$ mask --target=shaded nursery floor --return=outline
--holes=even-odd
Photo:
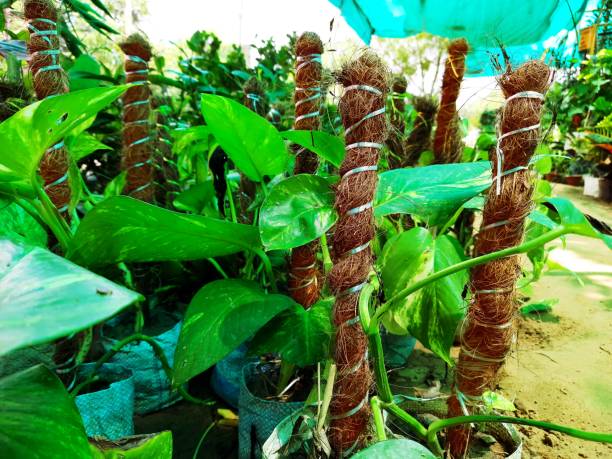
[[[578,276],[561,270],[548,271],[534,288],[530,302],[558,299],[550,313],[522,320],[517,351],[509,363],[498,386],[506,397],[514,401],[519,416],[549,421],[592,431],[612,432],[612,299],[612,265],[609,254],[600,241],[578,237],[569,237],[566,249],[556,248],[551,254],[551,259],[564,266],[571,267]],[[136,418],[136,433],[146,433],[169,429],[173,431],[175,458],[191,458],[201,435],[213,420],[214,410],[182,402],[163,411]],[[524,440],[523,458],[565,459],[570,458],[612,458],[612,446],[593,443],[527,428],[520,428]],[[447,375],[443,363],[417,345],[407,367],[392,371],[391,380],[395,392],[413,393],[416,387],[420,395],[429,396],[446,391],[452,375]],[[237,428],[217,426],[208,434],[198,458],[236,458],[238,453]],[[561,185],[553,185],[556,195],[570,198],[583,211],[612,225],[612,205],[582,197],[582,189]]]

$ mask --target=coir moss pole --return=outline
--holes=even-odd
[[[436,121],[436,129],[433,146],[436,163],[451,163],[460,161],[462,154],[462,143],[459,136],[457,108],[456,104],[465,71],[465,58],[468,51],[467,41],[463,39],[452,40],[448,48],[448,55],[444,70],[440,105]]]
[[[138,199],[148,202],[152,202],[155,196],[154,183],[153,145],[152,131],[150,120],[151,102],[150,104],[151,92],[148,82],[148,62],[152,57],[151,47],[144,37],[138,34],[132,34],[119,45],[125,55],[125,65],[126,82],[135,84],[127,90],[123,96],[123,133],[122,170],[127,171],[125,193]]]
[[[403,167],[405,160],[405,146],[404,142],[405,122],[405,100],[407,88],[407,82],[406,78],[400,75],[395,75],[391,86],[392,96],[392,105],[393,109],[389,116],[391,125],[388,137],[386,141],[387,146],[390,150],[390,154],[388,158],[389,165],[391,169]]]
[[[514,70],[508,65],[507,70],[498,79],[506,101],[500,116],[498,145],[492,158],[494,182],[488,193],[483,213],[483,221],[475,242],[475,257],[519,245],[524,235],[525,220],[532,207],[532,187],[528,166],[539,139],[541,114],[544,96],[550,81],[550,69],[540,61],[530,61]],[[471,272],[471,287],[472,299],[461,332],[461,349],[455,375],[454,395],[449,400],[449,417],[471,413],[480,405],[482,392],[494,388],[497,375],[509,352],[516,334],[516,322],[517,306],[515,298],[515,284],[521,272],[519,256],[514,255],[474,267]],[[470,429],[457,427],[449,432],[450,449],[454,457],[460,457],[467,451]]]
[[[415,96],[413,99],[413,107],[417,113],[412,130],[407,139],[404,150],[404,160],[401,167],[414,166],[418,161],[420,156],[424,151],[431,150],[432,140],[431,134],[438,106],[432,96]]]
[[[27,44],[29,67],[32,75],[33,85],[36,95],[39,100],[68,92],[67,76],[59,63],[60,54],[58,28],[58,12],[51,0],[25,0],[24,5],[24,14],[27,21],[30,34]],[[60,212],[64,213],[68,210],[71,194],[68,175],[69,163],[69,156],[62,140],[48,149],[45,153],[39,167],[39,171],[44,183],[45,191],[53,203]]]
[[[175,195],[181,190],[177,185],[179,177],[176,165],[171,161],[172,155],[172,141],[171,130],[168,125],[168,120],[160,106],[162,105],[162,100],[158,98],[152,98],[152,107],[155,111],[156,124],[154,148],[155,168],[154,180],[157,185],[155,191],[155,199],[157,203],[167,207],[171,205]]]
[[[295,106],[295,113],[294,130],[320,130],[320,111],[323,94],[321,57],[323,50],[323,45],[317,34],[310,32],[305,32],[298,39],[296,43],[296,61],[295,76],[296,86],[294,98]],[[319,299],[321,284],[321,276],[317,261],[318,241],[314,241],[306,245],[294,248],[291,253],[289,277],[289,290],[293,299],[307,309]],[[296,156],[294,174],[308,173],[315,174],[319,163],[317,155],[303,147],[296,146],[295,150]]]
[[[257,78],[251,77],[245,84],[243,88],[243,104],[248,108],[260,116],[265,117],[268,111],[268,102],[263,85]],[[255,183],[248,179],[245,175],[241,173],[239,187],[239,200],[241,211],[241,216],[244,223],[252,224],[253,219],[253,213],[248,210],[256,195]]]
[[[385,103],[388,86],[388,76],[386,68],[380,58],[370,51],[366,51],[342,68],[337,78],[345,90],[338,104],[345,130],[346,154],[340,168],[341,178],[336,190],[335,206],[339,215],[333,238],[333,267],[329,275],[329,283],[336,299],[333,312],[333,320],[336,328],[334,356],[338,371],[330,408],[331,412],[330,439],[332,446],[338,455],[346,456],[362,447],[369,421],[368,395],[372,380],[367,357],[368,340],[359,322],[358,307],[359,292],[366,284],[372,265],[371,241],[375,233],[372,204],[377,182],[377,165],[380,151],[386,139]]]

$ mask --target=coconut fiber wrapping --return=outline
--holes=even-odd
[[[417,113],[412,130],[406,140],[404,151],[404,160],[401,167],[414,166],[418,161],[420,156],[424,151],[431,150],[432,144],[431,134],[438,106],[433,97],[429,96],[417,96],[413,98],[413,107]]]
[[[34,88],[37,98],[41,100],[59,94],[68,93],[67,76],[59,64],[59,37],[57,28],[58,12],[51,0],[25,0],[24,5],[24,14],[27,21],[30,34],[27,44],[29,67],[32,75]],[[62,141],[53,146],[46,151],[40,164],[39,169],[45,185],[45,191],[58,210],[65,213],[70,202],[71,194],[68,178],[69,157]]]
[[[171,130],[168,125],[168,119],[162,112],[159,107],[162,101],[154,98],[152,101],[152,107],[155,111],[156,123],[154,148],[155,170],[154,179],[156,183],[155,195],[155,199],[157,203],[165,207],[169,207],[173,200],[175,195],[181,190],[178,184],[179,175],[177,166],[171,161],[172,155],[172,141]]]
[[[388,137],[386,141],[387,146],[390,150],[390,154],[388,158],[389,166],[392,169],[403,167],[405,160],[405,105],[405,99],[407,88],[407,81],[405,77],[398,75],[393,78],[391,87],[392,93],[392,103],[393,109],[389,116],[391,125]]]
[[[260,116],[265,117],[269,106],[263,85],[257,78],[252,77],[245,82],[243,89],[243,104],[248,108]],[[241,212],[241,216],[243,223],[250,224],[253,222],[253,212],[249,210],[250,204],[254,201],[256,193],[255,183],[247,178],[245,175],[241,173],[239,185],[239,201]]]
[[[123,96],[123,137],[122,170],[127,171],[125,193],[133,197],[151,203],[155,197],[154,182],[153,147],[151,127],[149,119],[151,108],[150,100],[151,92],[148,82],[148,62],[152,56],[151,47],[143,37],[134,33],[119,45],[122,50],[126,55],[125,63],[126,83],[137,83],[128,89]]]
[[[536,96],[547,91],[550,81],[550,69],[540,61],[530,61],[514,70],[508,67],[498,80],[506,99],[519,94],[506,102],[501,114],[498,127],[501,135],[523,128],[534,127],[524,131],[509,135],[501,140],[499,147],[503,153],[501,185],[498,191],[496,179],[489,191],[483,213],[483,222],[475,242],[475,255],[479,256],[521,244],[524,233],[525,219],[531,210],[532,185],[527,167],[539,140],[540,130],[537,126],[540,121],[543,101]],[[449,398],[449,416],[461,415],[464,411],[461,402],[468,407],[472,407],[484,391],[494,387],[496,377],[515,339],[517,306],[515,299],[515,285],[520,273],[520,258],[517,254],[477,266],[471,271],[471,284],[472,300],[461,331],[461,350],[455,376],[455,393],[460,395]],[[449,432],[451,451],[456,458],[463,455],[468,447],[469,429],[457,428]],[[492,159],[494,179],[499,173],[499,151],[495,151]]]
[[[298,39],[296,43],[296,88],[294,97],[296,118],[294,124],[294,130],[318,130],[320,126],[320,111],[323,94],[321,85],[322,73],[321,55],[323,51],[323,45],[317,34],[310,32],[305,32]],[[307,309],[319,299],[322,281],[317,255],[319,245],[317,240],[292,250],[290,262],[289,283],[289,288],[292,298]],[[295,174],[307,173],[312,175],[316,172],[319,163],[317,155],[302,147],[295,145],[296,159],[294,170]]]
[[[459,122],[456,103],[465,71],[465,58],[468,51],[468,43],[463,39],[452,40],[448,48],[448,56],[446,60],[442,86],[441,101],[436,121],[437,125],[434,140],[434,155],[437,163],[445,163],[460,162],[462,154],[462,143],[459,133]]]
[[[342,456],[361,447],[368,431],[369,410],[367,399],[372,380],[367,358],[367,338],[358,320],[358,288],[366,282],[372,266],[372,254],[369,244],[374,235],[375,229],[371,205],[377,182],[377,174],[375,170],[356,171],[356,168],[377,166],[379,156],[379,147],[352,145],[361,142],[370,142],[382,147],[386,137],[387,127],[384,110],[388,85],[388,73],[383,63],[373,52],[365,51],[341,70],[337,78],[346,90],[338,105],[345,130],[347,152],[340,168],[341,180],[337,187],[335,205],[339,215],[333,239],[333,267],[329,275],[329,284],[336,298],[333,314],[333,320],[336,327],[334,359],[338,368],[338,374],[331,403],[330,441],[333,449]]]

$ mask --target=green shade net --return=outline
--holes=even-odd
[[[562,61],[574,53],[576,40],[574,32],[586,10],[596,8],[597,0],[469,0],[330,0],[341,12],[348,23],[365,43],[369,43],[373,35],[390,38],[401,38],[425,32],[450,38],[466,38],[472,49],[468,58],[468,73],[478,75],[492,75],[491,54],[499,54],[499,43],[503,44],[511,58],[516,61],[541,57],[545,54],[554,58],[557,65],[563,65]]]

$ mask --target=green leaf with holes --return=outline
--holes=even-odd
[[[93,266],[123,262],[176,261],[201,259],[226,255],[242,251],[261,247],[259,235],[256,227],[197,215],[190,215],[174,212],[124,196],[116,196],[104,200],[85,216],[72,239],[67,256],[76,263],[86,266]]]
[[[0,239],[0,355],[21,347],[44,343],[84,329],[111,317],[142,297],[139,294],[118,285],[44,249],[17,244],[7,239]]]
[[[71,131],[89,120],[94,115],[115,100],[127,89],[126,85],[108,88],[93,88],[58,96],[35,103],[24,108],[0,124],[0,135],[3,151],[11,153],[0,155],[0,193],[12,195],[33,196],[38,165],[45,151],[63,138]]]
[[[274,186],[265,200],[260,210],[259,228],[262,241],[267,250],[288,249],[300,246],[312,241],[319,237],[332,227],[338,217],[334,209],[334,195],[328,180],[314,175],[302,174],[285,179]]]
[[[242,105],[225,97],[207,94],[203,94],[201,100],[201,108],[204,118],[211,133],[224,151],[234,163],[238,169],[252,181],[261,182],[264,176],[274,176],[285,171],[289,160],[289,155],[282,138],[274,126],[266,120]]]
[[[260,355],[270,353],[279,354],[283,360],[300,367],[304,367],[323,361],[328,355],[331,338],[334,330],[331,319],[331,311],[333,304],[333,298],[318,301],[308,309],[304,309],[301,305],[296,304],[281,313],[260,330],[250,344],[250,352],[256,355]]]
[[[418,217],[430,226],[434,226],[445,223],[462,205],[486,189],[491,185],[491,170],[490,163],[486,161],[479,162],[440,165],[403,169],[395,169],[384,172],[379,175],[379,182],[376,193],[374,206],[375,216],[382,216],[399,213],[406,213]]]
[[[36,366],[4,378],[0,380],[0,449],[2,457],[11,458],[60,458],[91,459],[91,451],[82,421],[73,399],[66,391],[60,380],[47,369],[42,366]]]
[[[335,166],[339,167],[345,155],[344,141],[340,138],[320,131],[296,130],[284,131],[280,133],[285,139],[297,144],[315,153]]]
[[[462,293],[468,279],[467,271],[461,271],[431,283],[408,297],[395,300],[391,303],[391,308],[383,318],[383,323],[390,332],[397,334],[409,334],[415,337],[425,346],[447,362],[452,365],[450,351],[457,327],[465,311]],[[417,227],[396,236],[386,243],[379,264],[386,298],[390,298],[397,293],[415,282],[447,267],[463,261],[462,250],[457,241],[445,235],[434,238],[429,231],[421,227]]]
[[[179,385],[211,367],[259,330],[265,324],[279,313],[295,304],[291,298],[280,294],[267,294],[256,282],[234,279],[226,279],[212,282],[204,286],[193,298],[186,312],[174,357],[174,370],[173,384]]]

